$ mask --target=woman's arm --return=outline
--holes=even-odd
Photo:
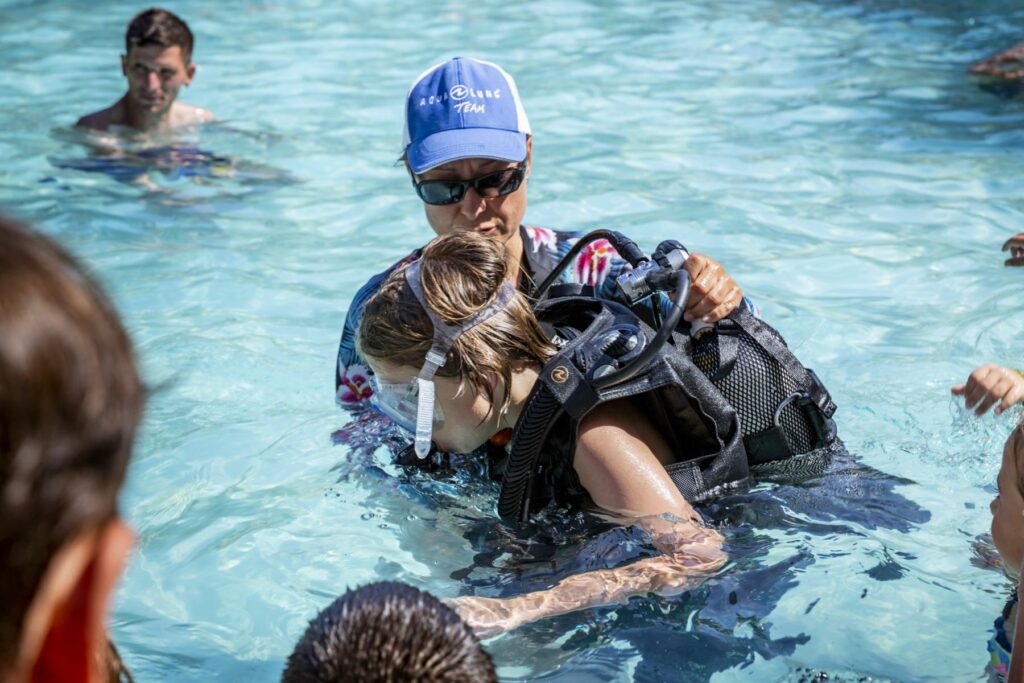
[[[574,465],[581,482],[596,504],[621,516],[636,517],[627,522],[640,524],[649,534],[662,556],[643,559],[623,567],[589,572],[564,579],[552,588],[509,599],[469,597],[458,598],[451,603],[480,636],[488,637],[538,619],[596,606],[624,603],[631,596],[653,592],[664,595],[676,594],[700,583],[705,575],[719,568],[727,560],[718,531],[704,527],[695,511],[677,490],[661,464],[671,458],[668,446],[642,415],[628,402],[619,401],[600,406],[582,423]]]

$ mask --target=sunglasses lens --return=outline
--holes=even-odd
[[[435,205],[448,205],[460,202],[463,198],[465,185],[461,182],[437,181],[432,180],[430,181],[424,181],[416,185],[417,190],[420,197],[425,203]]]
[[[507,195],[515,191],[521,183],[522,173],[521,169],[517,168],[512,168],[482,177],[476,180],[475,188],[482,197],[494,197]]]
[[[479,195],[484,198],[492,198],[506,195],[516,191],[520,186],[525,174],[524,163],[516,167],[507,169],[483,176],[471,181],[428,180],[415,183],[417,193],[425,203],[433,205],[449,205],[456,204],[462,201],[468,187],[472,186]]]

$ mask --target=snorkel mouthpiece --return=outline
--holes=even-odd
[[[448,353],[457,339],[466,331],[485,321],[505,308],[515,295],[515,289],[508,281],[504,282],[493,302],[466,320],[456,325],[449,325],[427,305],[422,291],[421,274],[422,260],[417,260],[408,266],[405,272],[405,279],[434,327],[432,345],[425,358],[424,364],[417,376],[418,394],[414,446],[415,453],[420,460],[425,459],[431,453],[435,395],[434,376],[438,370],[445,365]]]
[[[444,364],[446,359],[447,349],[442,351],[434,347],[427,353],[424,365],[416,379],[418,386],[418,397],[414,446],[417,457],[422,460],[428,456],[432,447],[432,428],[434,415],[435,393],[435,386],[433,378],[437,370]]]

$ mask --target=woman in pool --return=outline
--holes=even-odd
[[[427,432],[440,450],[469,453],[517,423],[544,364],[557,350],[539,326],[525,297],[510,285],[501,245],[470,232],[438,238],[425,247],[421,260],[393,272],[365,307],[358,337],[360,351],[375,372],[374,391],[381,409],[404,422],[433,420]],[[598,405],[580,423],[571,467],[583,491],[596,508],[644,526],[662,555],[640,560],[628,566],[573,576],[549,589],[509,599],[462,597],[453,604],[480,635],[493,635],[537,619],[596,605],[619,603],[634,595],[647,592],[680,593],[726,562],[720,533],[706,527],[664,469],[676,459],[666,440],[628,398]]]

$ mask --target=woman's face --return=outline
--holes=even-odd
[[[1007,441],[997,481],[998,494],[990,506],[992,514],[991,534],[997,549],[1001,555],[1006,573],[1012,577],[1017,577],[1024,558],[1024,501],[1019,484],[1018,457],[1024,457],[1024,435],[1018,427]]]
[[[461,382],[459,378],[435,376],[435,404],[443,415],[443,421],[433,423],[432,439],[439,450],[447,452],[469,453],[481,446],[492,436],[500,430],[497,410],[492,410],[492,403],[488,395],[479,392],[467,382]],[[368,363],[381,384],[405,384],[413,382],[420,368],[394,365],[381,359],[367,358]]]

